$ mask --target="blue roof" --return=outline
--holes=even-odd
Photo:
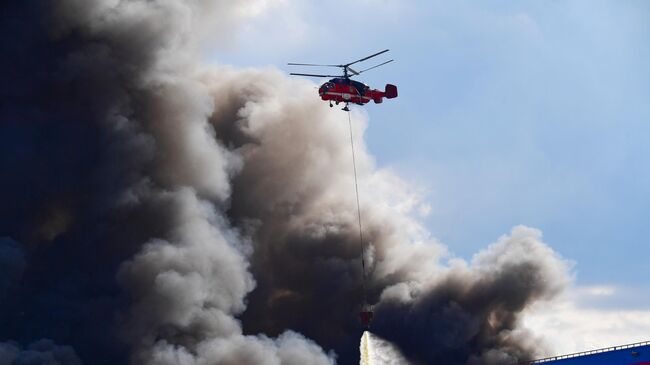
[[[650,341],[607,348],[559,356],[536,360],[529,363],[525,363],[520,365],[536,364],[551,365],[650,365]]]

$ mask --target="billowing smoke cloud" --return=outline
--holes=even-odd
[[[567,285],[566,266],[551,250],[540,241],[540,232],[526,227],[515,227],[510,236],[505,236],[486,250],[476,255],[469,266],[462,262],[453,263],[444,273],[427,284],[415,283],[400,283],[383,290],[377,310],[376,331],[400,347],[406,354],[418,354],[415,358],[423,363],[482,364],[512,364],[526,359],[543,349],[542,342],[530,333],[518,327],[518,320],[523,310],[534,301],[551,298]]]
[[[67,346],[62,364],[88,363],[181,364],[347,364],[357,362],[361,330],[355,316],[363,304],[360,259],[347,119],[316,99],[311,83],[287,78],[275,70],[238,70],[224,66],[207,66],[200,61],[201,36],[213,32],[224,40],[228,31],[266,2],[188,1],[85,1],[65,0],[46,5],[17,2],[3,6],[1,29],[3,49],[2,70],[12,70],[2,88],[0,163],[2,169],[0,219],[0,239],[0,340],[4,341],[0,361],[11,363],[27,350],[59,356],[54,343]],[[540,240],[540,232],[520,226],[466,264],[457,260],[445,263],[446,248],[434,241],[408,212],[418,202],[405,183],[388,171],[377,170],[362,143],[357,144],[364,230],[369,246],[368,301],[376,307],[375,333],[396,345],[412,363],[505,364],[535,355],[534,337],[518,327],[520,317],[530,303],[550,298],[567,284],[566,264]],[[360,142],[366,120],[356,112],[353,117],[355,138]],[[43,338],[46,342],[20,347]]]

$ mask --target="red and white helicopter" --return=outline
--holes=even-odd
[[[372,89],[367,85],[351,79],[351,75],[356,76],[367,71],[394,61],[390,60],[360,71],[356,71],[349,66],[369,59],[389,51],[387,49],[382,51],[355,61],[350,63],[337,65],[327,64],[289,63],[287,65],[296,66],[309,66],[332,67],[338,67],[343,69],[343,75],[332,75],[297,73],[290,73],[290,75],[294,75],[316,77],[334,77],[319,87],[319,94],[322,100],[329,101],[331,108],[334,101],[337,105],[342,102],[346,104],[343,110],[349,111],[348,104],[353,103],[359,105],[363,105],[372,100],[377,104],[382,103],[384,97],[390,99],[398,97],[397,86],[390,84],[386,84],[384,91],[376,89]]]

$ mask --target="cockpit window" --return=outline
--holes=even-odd
[[[320,87],[319,91],[321,94],[327,92],[332,88],[334,87],[334,84],[330,82],[326,82]]]

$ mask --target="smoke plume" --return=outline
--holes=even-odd
[[[203,63],[200,48],[206,36],[223,39],[265,1],[96,0],[65,0],[46,3],[15,1],[2,6],[1,30],[4,78],[0,116],[0,195],[0,337],[0,364],[18,364],[31,355],[30,363],[91,364],[346,364],[358,362],[361,330],[355,316],[364,303],[347,118],[318,100],[309,81],[287,78],[276,70],[243,70]],[[396,345],[410,363],[503,364],[528,359],[536,353],[535,337],[519,327],[519,319],[532,302],[553,298],[568,282],[566,263],[541,241],[540,231],[518,226],[468,263],[449,259],[445,248],[430,237],[409,212],[417,205],[417,196],[392,172],[378,169],[361,141],[367,121],[361,113],[353,113],[365,238],[368,245],[368,301],[376,310],[372,332]]]

